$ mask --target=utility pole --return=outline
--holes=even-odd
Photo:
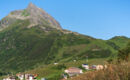
[[[88,64],[88,56],[86,56],[86,61]]]

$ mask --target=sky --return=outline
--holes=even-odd
[[[28,5],[31,2],[37,6],[43,9],[57,20],[61,25],[63,29],[65,29],[80,33],[86,35],[91,36],[95,38],[102,39],[106,40],[111,38],[115,36],[125,36],[130,37],[130,0],[0,0],[0,20],[4,17],[6,16],[12,11],[16,10],[25,9]]]

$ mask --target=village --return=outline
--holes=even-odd
[[[60,80],[67,80],[67,79],[72,77],[77,76],[84,73],[89,71],[102,70],[107,68],[107,65],[94,65],[82,64],[82,66],[81,64],[82,68],[74,67],[70,67],[64,70],[64,73],[60,76],[62,76],[62,79]],[[25,73],[27,74],[23,73],[18,73],[15,75],[10,75],[2,80],[47,80],[47,79],[43,77],[44,78],[39,79],[38,76],[38,74],[33,74]],[[58,63],[54,63],[54,65],[58,65]]]

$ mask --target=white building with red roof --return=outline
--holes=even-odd
[[[83,73],[82,69],[74,67],[71,67],[67,69],[66,68],[65,73],[67,73],[70,77],[73,76],[78,75]]]

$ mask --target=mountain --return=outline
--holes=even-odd
[[[42,9],[35,6],[34,4],[30,3],[27,8],[23,10],[19,10],[15,11],[12,12],[1,21],[0,22],[0,29],[6,28],[7,27],[18,20],[29,20],[30,24],[29,26],[28,24],[29,29],[31,27],[37,26],[35,25],[39,25],[42,29],[46,29],[46,25],[49,29],[49,27],[58,29],[62,29],[60,25],[56,20],[43,10]]]
[[[72,78],[68,79],[71,80],[96,80],[94,79],[99,80],[119,80],[117,79],[122,80],[130,80],[129,73],[130,75],[130,41],[125,48],[119,50],[118,54],[118,58],[116,59],[110,64],[109,65],[106,69],[94,71],[89,71],[82,74],[78,76],[76,76]],[[117,37],[113,37],[112,40],[121,40],[122,42],[122,39],[128,39],[127,37],[121,36],[115,36]],[[115,75],[117,76],[114,76]]]
[[[114,37],[109,40],[108,41],[107,43],[112,46],[113,46],[113,49],[115,46],[115,50],[117,47],[117,49],[126,47],[126,46],[130,39],[128,37],[122,36],[116,36]]]
[[[102,58],[115,57],[116,55],[117,50],[125,46],[129,40],[129,38],[127,39],[123,39],[123,43],[119,43],[122,42],[122,38],[118,43],[116,39],[104,40],[96,39],[92,37],[84,35],[74,32],[67,30],[62,29],[60,25],[56,20],[43,10],[42,9],[35,6],[34,4],[30,3],[27,8],[23,10],[19,10],[11,12],[11,13],[0,21],[0,49],[0,71],[11,72],[21,72],[35,68],[38,66],[45,65],[56,62],[64,62],[62,63],[68,62],[74,60],[85,60],[87,55],[89,59],[100,58]]]

